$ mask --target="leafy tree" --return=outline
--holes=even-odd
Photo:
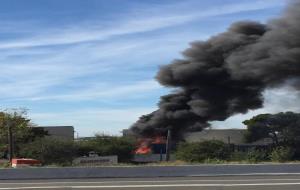
[[[95,151],[98,155],[102,156],[113,155],[118,155],[118,158],[120,162],[129,162],[132,156],[132,154],[136,147],[136,143],[134,139],[129,138],[125,137],[119,137],[103,135],[96,135],[95,138],[90,139],[77,142],[78,148],[78,155],[83,156],[88,155],[88,152],[93,151]]]
[[[34,141],[23,145],[20,150],[20,155],[21,157],[25,157],[32,158],[40,160],[43,164],[47,164],[47,165],[51,164],[66,165],[71,165],[72,163],[73,158],[76,157],[76,153],[77,149],[73,141],[74,140],[66,140],[55,138],[50,138],[52,137],[48,138],[41,138],[37,139]]]
[[[267,137],[270,137],[269,131],[273,130],[269,128],[269,125],[266,120],[269,118],[270,114],[260,114],[248,120],[243,121],[243,123],[247,126],[247,130],[244,137],[246,142],[250,143]],[[275,133],[276,136],[275,130],[272,131]]]
[[[176,154],[177,159],[189,162],[202,162],[208,159],[210,159],[225,160],[229,158],[230,152],[228,147],[224,142],[216,140],[210,140],[208,141],[199,142],[191,143],[183,143],[178,146]]]
[[[42,137],[48,134],[41,128],[36,128],[33,123],[30,122],[30,118],[29,120],[26,115],[26,110],[17,110],[19,111],[9,112],[3,112],[5,111],[0,112],[0,146],[2,151],[7,151],[8,143],[8,126],[10,126],[12,132],[14,149],[16,155],[18,155],[18,153],[20,146],[22,146],[26,143],[31,142],[35,140],[35,138]]]
[[[300,143],[300,113],[286,112],[284,113],[282,112],[277,114],[261,114],[243,122],[247,127],[247,131],[245,135],[245,140],[248,142],[253,142],[265,138],[271,138],[275,146],[283,145],[294,146]]]

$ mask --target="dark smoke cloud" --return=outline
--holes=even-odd
[[[198,41],[191,43],[191,47],[184,51],[184,58],[162,67],[155,78],[163,85],[169,87],[174,87],[178,90],[171,94],[161,97],[159,104],[159,109],[147,115],[142,116],[131,128],[132,131],[143,136],[151,136],[165,133],[166,129],[171,129],[174,136],[179,138],[184,132],[200,130],[209,126],[209,121],[222,121],[235,114],[240,113],[245,113],[250,110],[263,107],[263,97],[262,93],[266,88],[270,88],[285,84],[292,84],[300,90],[299,86],[300,68],[300,0],[293,1],[283,16],[273,20],[265,24],[249,21],[238,22],[231,25],[227,31],[211,38],[206,41]]]

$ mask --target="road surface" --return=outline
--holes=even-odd
[[[159,178],[121,178],[107,179],[103,178],[93,179],[66,179],[32,180],[0,180],[0,190],[5,189],[15,190],[30,189],[89,189],[112,190],[149,190],[153,189],[158,190],[300,190],[300,175],[253,175],[249,176],[245,175],[237,175],[235,176],[226,176],[204,177],[173,177],[165,178],[167,177]]]
[[[98,167],[59,167],[49,168],[45,167],[37,168],[4,169],[0,169],[0,180],[12,180],[19,179],[17,180],[44,179],[59,179],[104,178],[144,178],[167,177],[186,177],[205,176],[228,175],[262,174],[300,174],[300,164],[226,164],[222,165],[206,164],[200,165],[172,166],[120,166]]]

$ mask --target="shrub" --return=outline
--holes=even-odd
[[[0,168],[9,168],[10,166],[10,162],[7,160],[1,160],[0,164]]]
[[[22,157],[37,159],[41,161],[44,164],[51,165],[49,164],[67,165],[71,165],[76,152],[76,148],[73,142],[74,141],[52,138],[42,138],[34,141],[30,143],[26,144],[21,148],[19,156]]]
[[[211,141],[206,141],[194,143],[183,143],[178,146],[176,154],[176,158],[183,161],[192,162],[203,162],[206,160],[225,160],[229,158],[229,149],[226,144],[221,141],[215,140],[209,140]]]
[[[292,160],[293,157],[295,152],[292,148],[286,147],[281,147],[283,146],[279,147],[278,147],[273,150],[270,156],[272,161],[281,162],[283,162],[287,161]]]
[[[80,140],[82,141],[75,142],[76,149],[77,151],[76,150],[76,155],[79,157],[85,156],[89,156],[89,153],[93,151],[95,151],[95,145],[89,140]]]
[[[222,164],[226,163],[226,160],[215,159],[211,159],[209,158],[205,160],[204,159],[203,163],[208,164]]]
[[[236,152],[231,153],[230,158],[231,161],[246,161],[248,158],[248,154],[249,153],[245,152],[238,151]]]
[[[134,139],[123,137],[106,136],[102,135],[98,135],[93,139],[87,140],[82,142],[78,142],[78,155],[81,156],[88,155],[88,152],[93,151],[94,151],[100,156],[117,155],[118,157],[119,162],[130,162],[131,160],[132,154],[135,149],[135,147],[136,143]]]
[[[255,163],[263,161],[269,160],[269,157],[267,152],[262,150],[253,150],[247,153],[247,161],[253,163]]]

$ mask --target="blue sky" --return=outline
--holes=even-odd
[[[160,96],[172,91],[158,84],[153,78],[161,65],[170,63],[173,59],[181,57],[181,53],[193,40],[204,40],[226,29],[232,22],[240,20],[254,20],[265,22],[271,18],[279,16],[286,4],[285,0],[200,0],[108,0],[25,0],[1,0],[0,5],[0,105],[2,109],[23,107],[29,109],[29,116],[33,122],[39,125],[73,125],[80,136],[89,136],[98,132],[102,133],[117,134],[123,129],[129,127],[141,115],[155,110]],[[240,121],[245,118],[257,113],[267,111],[275,111],[279,109],[274,106],[274,102],[282,101],[282,97],[286,96],[286,89],[276,89],[264,92],[268,98],[265,108],[245,115],[238,115],[225,122],[214,122],[214,127],[241,127]],[[292,93],[288,93],[291,101],[283,103],[288,106],[296,95]]]

